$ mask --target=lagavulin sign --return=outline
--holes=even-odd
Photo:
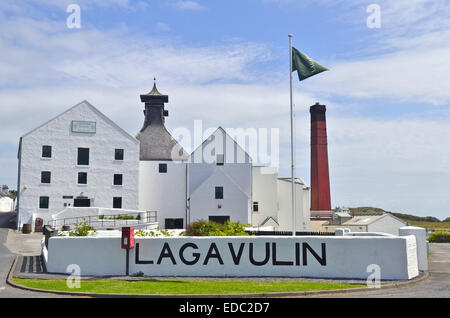
[[[375,264],[381,269],[381,279],[408,279],[418,275],[415,238],[412,236],[398,237],[375,236],[371,237],[332,236],[272,237],[262,237],[249,236],[245,237],[163,237],[159,238],[145,237],[135,237],[135,247],[129,250],[128,257],[129,274],[141,272],[148,276],[181,276],[250,277],[303,277],[356,278],[365,279],[370,275],[367,271],[368,265]],[[48,257],[44,254],[48,271],[56,273],[65,273],[68,265],[73,264],[79,265],[82,275],[124,275],[126,271],[126,250],[121,249],[121,237],[102,237],[50,237],[48,248]]]
[[[313,277],[367,277],[366,267],[370,264],[388,263],[396,255],[395,248],[391,251],[383,244],[398,244],[397,248],[406,247],[405,241],[401,240],[394,241],[368,240],[361,239],[326,237],[219,237],[215,238],[205,238],[141,240],[137,239],[130,261],[132,270],[155,276],[175,275],[180,276],[262,276]],[[404,258],[404,267],[395,269],[394,266],[384,267],[388,275],[391,270],[407,272],[407,262]],[[386,249],[385,253],[376,250],[378,244]]]

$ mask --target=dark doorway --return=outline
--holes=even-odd
[[[90,199],[86,198],[75,198],[74,201],[74,207],[90,207]]]

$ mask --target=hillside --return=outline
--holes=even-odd
[[[397,213],[389,211],[384,210],[379,208],[371,207],[359,207],[357,208],[349,208],[351,213],[361,213],[374,212],[372,211],[379,212],[384,212],[389,213],[405,221],[412,222],[416,222],[439,223],[449,223],[450,219],[450,218],[446,218],[443,222],[437,218],[433,216],[418,216],[410,214],[402,213]]]

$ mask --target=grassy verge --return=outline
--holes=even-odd
[[[320,290],[346,289],[350,288],[367,287],[364,285],[333,283],[307,282],[287,282],[283,281],[267,282],[243,281],[199,281],[177,280],[151,281],[133,281],[111,280],[91,280],[81,281],[81,288],[77,289],[69,289],[65,280],[45,280],[33,279],[13,278],[14,282],[20,285],[39,289],[50,290],[74,292],[103,293],[134,294],[230,294],[253,293],[284,292],[295,292]]]
[[[448,229],[450,229],[450,222],[422,222],[416,221],[404,220],[408,222],[413,226],[423,227],[425,228],[437,230]]]

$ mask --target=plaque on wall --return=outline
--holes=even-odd
[[[73,132],[80,133],[96,133],[96,122],[84,121],[72,121],[71,127],[71,131]]]

